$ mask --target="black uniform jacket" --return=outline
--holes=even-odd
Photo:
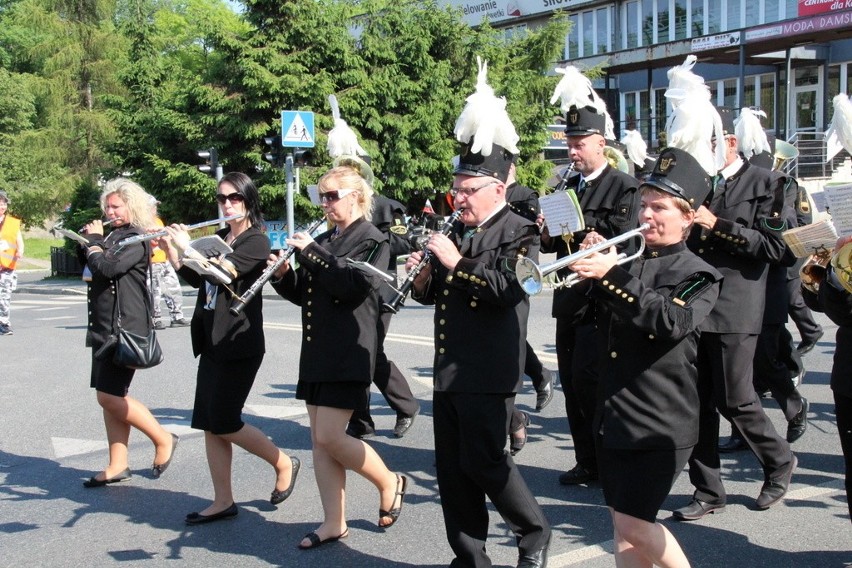
[[[115,280],[119,281],[121,327],[124,329],[145,336],[152,325],[151,314],[149,308],[147,279],[150,254],[150,248],[147,242],[128,245],[120,249],[115,245],[121,240],[144,233],[143,229],[127,226],[115,228],[105,239],[98,235],[89,235],[90,245],[103,247],[104,253],[92,253],[86,260],[93,277],[88,286],[88,329],[86,337],[86,346],[98,350],[112,333],[115,301]]]
[[[852,295],[837,282],[828,282],[837,278],[832,274],[833,268],[829,265],[826,280],[820,284],[817,296],[803,287],[802,292],[806,304],[813,310],[823,312],[838,326],[836,334],[836,345],[831,374],[830,385],[832,390],[847,397],[852,397],[852,348]]]
[[[531,221],[535,222],[540,212],[539,196],[537,192],[530,188],[516,183],[514,183],[506,188],[506,200],[511,210],[515,213]]]
[[[380,195],[375,195],[371,221],[379,230],[388,236],[390,251],[387,269],[391,275],[396,276],[397,266],[397,256],[408,255],[411,251],[408,227],[405,220],[405,208],[399,201]]]
[[[766,302],[763,321],[764,325],[777,325],[786,323],[788,318],[789,296],[787,284],[789,273],[793,266],[797,264],[797,258],[787,246],[786,251],[780,262],[769,264],[767,279]],[[800,227],[800,214],[797,208],[800,192],[798,184],[795,179],[782,173],[773,171],[771,174],[773,178],[781,178],[773,183],[776,191],[783,191],[783,213],[788,228]]]
[[[602,279],[578,284],[566,291],[576,309],[582,309],[586,295],[596,300],[602,352],[595,431],[602,433],[604,447],[618,449],[673,449],[694,446],[698,438],[697,346],[700,333],[698,327],[712,310],[719,293],[720,273],[697,257],[682,242],[654,251],[648,250],[627,269],[616,265]]]
[[[460,226],[449,236],[456,241],[463,257],[451,271],[438,262],[434,262],[425,291],[411,296],[419,303],[435,306],[435,334],[434,387],[435,391],[478,393],[513,393],[519,389],[523,374],[529,301],[513,272],[518,255],[530,257],[534,261],[538,259],[539,239],[535,224],[515,214],[506,205],[467,239],[462,239],[464,228]]]
[[[217,360],[226,361],[258,356],[265,354],[265,339],[263,330],[262,295],[258,293],[237,317],[229,313],[233,298],[225,286],[211,280],[217,287],[216,307],[212,311],[204,309],[207,297],[205,284],[207,280],[188,267],[181,267],[178,272],[185,281],[193,287],[199,289],[196,305],[191,322],[191,333],[193,352],[196,357],[203,353]],[[264,271],[270,251],[269,239],[259,228],[252,226],[237,237],[230,245],[233,251],[224,258],[232,264],[237,274],[229,286],[238,295],[242,295]],[[230,230],[226,228],[216,232],[223,239]]]
[[[297,255],[299,266],[298,270],[289,270],[281,281],[273,282],[273,286],[280,295],[301,307],[303,331],[299,372],[299,380],[311,383],[321,383],[347,381],[370,383],[373,375],[378,344],[377,326],[380,302],[378,289],[380,284],[378,279],[347,263],[348,258],[359,261],[365,261],[381,269],[387,268],[389,254],[387,236],[368,221],[361,217],[336,237],[334,231],[326,231]]]
[[[766,295],[766,280],[769,263],[782,263],[788,251],[781,235],[787,227],[783,220],[783,198],[778,200],[777,195],[783,195],[783,189],[777,186],[784,182],[781,176],[773,176],[771,171],[744,162],[740,170],[716,187],[709,209],[718,218],[714,228],[708,230],[696,225],[692,230],[687,242],[689,249],[721,272],[724,278],[715,309],[702,325],[701,330],[716,333],[759,334],[762,326]]]
[[[607,165],[601,174],[595,179],[587,183],[583,192],[578,195],[585,222],[586,230],[573,235],[571,251],[565,240],[559,236],[552,238],[546,251],[542,246],[543,252],[557,252],[557,258],[561,258],[577,250],[588,232],[593,229],[608,239],[636,228],[638,224],[639,203],[638,194],[638,181],[631,176]],[[554,292],[552,317],[564,317],[568,314],[560,308],[564,289],[559,289]],[[573,313],[573,317],[579,322],[590,323],[594,318],[593,304],[590,303],[586,311]],[[576,191],[581,177],[579,172],[572,172],[567,180],[566,187]],[[617,248],[621,251],[631,254],[636,251],[636,243],[632,240]],[[566,267],[558,272],[559,277],[563,277],[571,273]]]

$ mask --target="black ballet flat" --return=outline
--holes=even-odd
[[[160,477],[164,473],[171,463],[174,457],[179,440],[178,436],[172,433],[173,445],[171,453],[167,461],[162,464],[152,464],[152,475],[155,479]]]
[[[379,527],[385,529],[389,528],[396,523],[400,515],[405,495],[406,494],[408,481],[406,476],[397,474],[397,489],[392,506],[397,503],[397,497],[399,497],[399,506],[387,511],[380,508],[379,513],[380,520],[386,517],[390,517],[393,521],[386,525],[379,524]]]
[[[197,512],[193,512],[187,515],[185,519],[186,524],[193,525],[203,524],[221,520],[231,519],[237,517],[239,510],[234,502],[231,506],[217,513],[209,515],[202,515]]]
[[[132,474],[129,468],[127,468],[111,478],[100,480],[95,477],[92,477],[88,480],[83,482],[83,486],[86,488],[93,488],[107,486],[105,485],[121,482],[130,479]]]
[[[291,481],[287,489],[281,491],[274,489],[271,495],[270,502],[273,506],[279,504],[286,500],[291,494],[294,488],[300,467],[300,460],[296,457],[291,457],[292,468]]]
[[[300,541],[298,545],[298,549],[305,550],[316,548],[328,543],[334,542],[345,539],[349,536],[349,529],[347,528],[340,535],[322,540],[320,538],[315,532],[308,533],[304,538],[308,539],[310,543],[308,546],[303,546]]]

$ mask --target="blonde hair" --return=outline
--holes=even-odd
[[[121,177],[108,181],[100,197],[101,209],[106,212],[106,202],[110,195],[116,194],[122,199],[128,210],[130,219],[124,219],[128,224],[144,229],[153,228],[157,224],[150,205],[152,196],[145,191],[142,187],[129,179]]]
[[[688,216],[695,211],[690,203],[684,198],[677,196],[653,186],[647,185],[642,185],[640,192],[640,196],[648,194],[671,198],[677,208],[684,216]],[[691,222],[683,229],[682,238],[686,239],[690,232],[695,219],[693,215],[693,221]]]
[[[322,176],[318,182],[318,188],[320,192],[331,191],[338,189],[352,189],[357,191],[357,203],[360,210],[365,219],[370,221],[372,217],[372,213],[374,205],[374,191],[372,187],[362,175],[358,169],[350,165],[339,165],[331,169]]]

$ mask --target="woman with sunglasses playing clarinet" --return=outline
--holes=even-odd
[[[295,233],[286,243],[298,250],[299,268],[294,270],[287,262],[273,275],[272,285],[278,293],[302,308],[303,335],[296,397],[306,402],[310,423],[315,474],[324,513],[324,522],[299,543],[299,549],[310,549],[345,538],[349,535],[345,515],[345,491],[346,469],[353,470],[373,483],[379,491],[379,527],[387,529],[398,520],[407,486],[407,478],[390,471],[379,456],[368,444],[344,433],[353,410],[365,410],[369,403],[368,394],[375,364],[380,300],[376,278],[349,264],[347,260],[364,261],[384,270],[389,258],[388,238],[369,221],[372,207],[373,190],[362,172],[370,168],[358,158],[337,159],[337,163],[347,163],[329,170],[317,183],[322,207],[333,228],[314,239],[307,233]]]
[[[256,297],[237,317],[229,313],[232,294],[242,294],[263,272],[271,248],[264,231],[258,192],[250,177],[238,172],[225,174],[219,183],[216,198],[226,218],[241,216],[227,221],[227,227],[216,233],[234,250],[220,260],[210,259],[215,268],[205,277],[183,265],[182,259],[191,248],[185,225],[172,225],[167,228],[169,236],[163,239],[170,261],[182,277],[199,292],[191,323],[191,335],[194,355],[200,359],[191,427],[204,431],[206,452],[214,491],[213,502],[204,509],[186,516],[186,524],[195,525],[235,517],[238,513],[231,486],[231,465],[234,444],[266,461],[275,469],[275,482],[270,501],[274,506],[290,497],[300,465],[299,460],[282,452],[257,428],[242,421],[241,413],[265,354],[261,296]],[[217,268],[227,275],[223,278],[214,277]]]

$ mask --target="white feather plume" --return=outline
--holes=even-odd
[[[564,75],[558,83],[550,100],[550,104],[554,104],[560,99],[560,107],[563,112],[568,112],[573,105],[579,108],[590,106],[596,109],[598,113],[605,116],[606,122],[604,137],[608,139],[614,139],[614,124],[607,110],[606,103],[596,92],[592,87],[591,80],[585,76],[574,66],[568,65],[561,68],[556,68],[555,73]]]
[[[648,156],[647,151],[647,145],[638,130],[625,130],[620,142],[625,146],[629,159],[637,165],[644,166]]]
[[[852,155],[852,97],[847,97],[845,93],[840,93],[833,98],[833,102],[834,112],[830,126],[826,133],[827,138],[836,138],[840,145],[848,152]]]
[[[488,156],[492,153],[494,143],[516,155],[519,151],[517,145],[519,137],[511,120],[506,110],[506,99],[502,97],[495,97],[493,89],[487,84],[487,63],[477,56],[478,71],[476,89],[466,100],[466,104],[455,124],[454,132],[457,140],[465,145],[473,140],[470,148],[472,152]]]
[[[367,155],[367,153],[360,145],[356,134],[340,116],[339,106],[335,95],[331,94],[328,98],[332,110],[332,114],[334,122],[334,127],[329,131],[327,147],[329,154],[333,159],[344,155],[356,156],[361,155]]]
[[[721,117],[710,101],[710,93],[702,78],[691,71],[697,59],[691,54],[682,65],[670,69],[668,73],[670,84],[664,95],[671,100],[673,110],[666,123],[667,144],[685,151],[693,155],[707,173],[712,176],[725,166],[725,146],[723,142],[724,134]],[[717,142],[714,153],[712,141],[714,137]]]
[[[766,118],[766,113],[761,110],[756,110],[746,107],[741,109],[740,114],[734,122],[735,128],[735,132],[738,142],[738,150],[748,159],[763,152],[767,152],[771,153],[771,147],[760,121],[760,117]]]

